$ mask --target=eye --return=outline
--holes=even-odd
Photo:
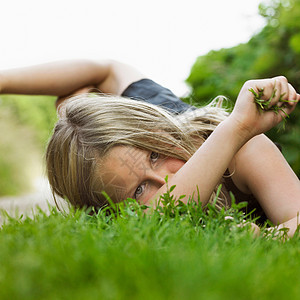
[[[152,162],[156,162],[159,157],[159,153],[155,152],[151,152],[150,157],[150,159]]]
[[[139,185],[135,191],[134,194],[134,198],[137,199],[144,193],[145,187],[145,183],[144,183],[140,185]]]

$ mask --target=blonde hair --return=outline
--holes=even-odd
[[[48,144],[46,155],[47,174],[53,193],[65,198],[76,208],[93,207],[97,210],[108,202],[103,195],[103,184],[99,175],[99,168],[101,168],[101,161],[115,145],[128,145],[187,161],[208,137],[220,122],[225,119],[228,114],[224,109],[211,105],[194,110],[189,110],[179,115],[174,115],[159,107],[151,104],[122,97],[85,94],[70,98],[60,109],[61,116],[56,125],[52,136]],[[226,196],[220,195],[217,203],[218,207],[228,206]],[[124,199],[115,199],[109,195],[113,201],[119,201]],[[211,202],[215,195],[215,191],[211,197]]]

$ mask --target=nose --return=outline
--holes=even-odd
[[[163,186],[166,182],[166,176],[167,178],[167,182],[169,182],[173,176],[173,174],[163,174],[165,175],[156,174],[155,179],[155,180],[159,186],[159,187]]]
[[[154,176],[154,178],[157,184],[160,187],[166,183],[166,176],[168,176],[167,180],[169,182],[180,168],[184,165],[184,161],[174,158],[173,158],[168,157],[164,159],[162,163],[155,168],[151,170],[151,176]]]
[[[156,184],[159,187],[163,186],[166,182],[166,178],[168,182],[169,182],[174,175],[171,171],[165,168],[161,168],[158,170],[153,170],[151,173],[153,174],[149,174],[151,178]]]

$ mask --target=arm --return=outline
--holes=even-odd
[[[18,69],[14,69],[0,72],[0,92],[3,94],[21,94],[44,95],[66,96],[71,94],[75,91],[83,88],[87,86],[94,86],[102,92],[119,95],[129,84],[142,78],[142,74],[130,66],[114,61],[100,61],[78,60],[72,61],[56,62]]]
[[[234,174],[232,178],[238,187],[245,192],[253,193],[268,217],[275,225],[282,224],[280,228],[283,227],[291,228],[289,234],[293,235],[297,225],[297,213],[300,212],[300,181],[290,167],[277,147],[264,135],[259,135],[250,140],[246,145],[242,147],[235,157],[232,164],[232,170],[234,170]]]
[[[234,109],[231,115],[217,127],[210,136],[189,160],[169,181],[169,186],[176,185],[174,192],[175,196],[186,195],[197,195],[197,186],[199,187],[200,199],[203,205],[206,204],[213,190],[220,180],[225,171],[234,157],[246,142],[255,136],[260,134],[270,129],[282,120],[283,114],[276,114],[272,111],[268,111],[261,113],[257,108],[254,102],[252,93],[249,92],[249,88],[258,89],[264,88],[264,96],[265,100],[270,98],[275,88],[277,89],[278,93],[271,101],[270,106],[277,104],[281,94],[285,93],[284,98],[289,101],[288,106],[284,109],[287,114],[291,113],[300,97],[295,91],[287,82],[285,78],[280,77],[275,79],[260,80],[247,82],[243,87],[239,95]],[[163,186],[154,199],[166,191],[166,186]],[[291,101],[296,100],[296,102]]]

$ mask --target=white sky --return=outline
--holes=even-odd
[[[89,58],[94,59],[111,58],[131,64],[138,68],[146,75],[171,89],[181,97],[187,90],[184,81],[188,75],[191,67],[197,57],[206,53],[211,50],[234,46],[240,43],[247,42],[251,36],[263,27],[264,21],[258,14],[258,5],[262,0],[110,0],[0,0],[1,6],[0,29],[1,34],[0,57],[0,69],[24,66],[56,60],[78,58]]]

